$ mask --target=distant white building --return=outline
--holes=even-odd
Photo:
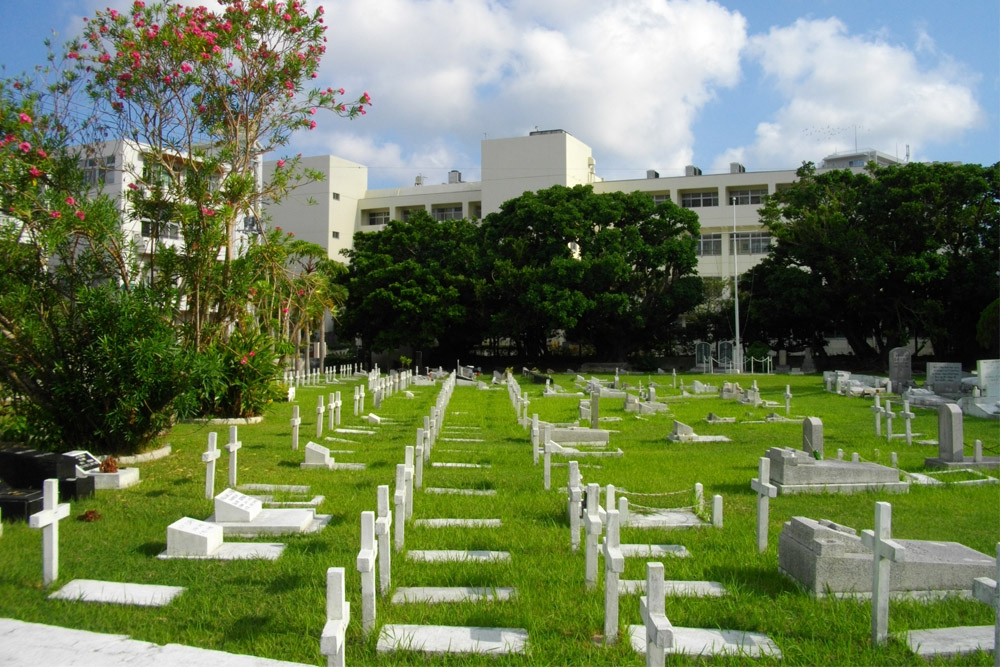
[[[417,175],[414,186],[368,190],[366,166],[329,155],[302,159],[301,166],[324,173],[325,181],[302,187],[283,203],[265,207],[271,224],[327,248],[329,258],[345,261],[339,251],[351,247],[354,233],[380,231],[389,220],[405,220],[414,212],[422,209],[438,220],[457,218],[479,219],[500,209],[501,204],[528,191],[536,191],[556,185],[592,185],[596,193],[647,191],[657,203],[666,199],[697,212],[702,227],[698,247],[698,274],[707,277],[729,277],[734,272],[734,249],[739,253],[735,263],[741,273],[762,260],[772,243],[769,234],[761,228],[757,212],[765,196],[791,184],[796,178],[795,170],[751,172],[734,162],[726,174],[703,174],[699,168],[689,165],[684,176],[660,178],[656,171],[649,170],[645,179],[607,181],[598,176],[591,148],[563,130],[535,131],[524,137],[482,140],[481,182],[465,182],[458,171],[451,171],[448,183],[428,185]],[[871,159],[883,165],[900,162],[880,152],[869,150],[827,157],[822,168],[861,168]],[[278,167],[276,161],[264,162],[265,179]]]

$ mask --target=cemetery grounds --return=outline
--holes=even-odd
[[[406,524],[406,549],[477,549],[510,551],[511,561],[498,563],[414,563],[393,552],[392,586],[514,586],[517,595],[508,601],[394,605],[379,596],[376,622],[525,628],[530,636],[525,656],[427,656],[417,653],[375,654],[376,634],[362,636],[360,579],[354,565],[360,546],[360,512],[376,509],[376,486],[394,484],[395,469],[436,400],[441,385],[412,385],[413,399],[396,392],[375,412],[369,395],[365,410],[383,418],[374,435],[315,433],[316,397],[340,390],[344,401],[341,428],[369,426],[353,413],[350,399],[357,378],[329,386],[298,387],[296,401],[303,415],[298,452],[291,449],[290,403],[273,404],[261,425],[239,426],[238,483],[310,485],[310,494],[326,497],[317,513],[333,515],[320,533],[257,539],[288,544],[278,561],[157,560],[166,547],[166,526],[182,517],[207,518],[213,503],[204,497],[205,467],[201,460],[210,431],[217,431],[220,449],[227,439],[228,426],[179,424],[161,438],[174,452],[162,460],[141,464],[141,484],[76,502],[60,528],[60,576],[50,589],[41,584],[41,536],[22,522],[4,522],[0,546],[0,617],[108,633],[161,644],[175,643],[316,665],[325,664],[318,641],[325,623],[327,567],[344,567],[352,618],[346,637],[348,665],[643,665],[645,659],[630,649],[625,626],[640,623],[638,594],[621,597],[619,642],[603,646],[604,584],[587,591],[583,549],[571,551],[566,492],[567,467],[552,468],[552,490],[544,491],[542,465],[533,465],[529,431],[519,425],[506,388],[455,387],[430,461],[488,464],[489,469],[423,468],[423,486],[497,490],[494,496],[434,495],[415,490],[413,518],[501,518],[501,528],[432,528]],[[684,545],[689,558],[663,558],[667,579],[720,581],[729,591],[728,597],[666,599],[666,615],[675,626],[735,629],[766,633],[781,649],[785,665],[924,665],[898,638],[877,649],[870,641],[870,601],[811,597],[777,570],[777,542],[783,524],[793,516],[826,519],[861,530],[873,528],[875,501],[892,503],[893,537],[958,542],[992,556],[1000,539],[1000,485],[911,486],[907,494],[809,495],[778,496],[770,501],[768,550],[758,555],[755,532],[756,496],[750,485],[760,459],[771,446],[801,447],[801,417],[816,416],[823,420],[826,458],[834,458],[837,449],[888,465],[893,450],[903,471],[924,471],[924,458],[936,456],[938,447],[876,437],[870,400],[826,393],[820,376],[678,376],[678,381],[759,383],[762,398],[779,402],[780,408],[755,408],[713,396],[684,398],[669,375],[622,375],[633,391],[652,380],[670,412],[639,417],[624,412],[622,399],[601,399],[600,416],[622,418],[602,423],[623,458],[579,458],[584,483],[613,484],[634,493],[679,494],[643,497],[641,505],[669,507],[692,505],[694,483],[703,483],[707,510],[715,493],[724,498],[724,527],[669,531],[621,528],[621,542]],[[152,608],[47,600],[48,593],[75,578],[181,586],[187,590],[166,607]],[[950,598],[930,603],[892,600],[888,628],[893,635],[913,629],[994,624],[994,611],[975,600]],[[517,376],[541,421],[576,422],[580,397],[542,397],[543,386]],[[366,470],[299,470],[308,441],[353,454],[331,454],[339,462],[365,462]],[[966,455],[976,439],[995,449],[1000,441],[1000,422],[965,417]],[[703,435],[726,435],[732,442],[669,443],[674,418]],[[937,439],[937,410],[914,409],[915,440]],[[770,664],[777,660],[734,657],[672,658],[671,664]],[[792,423],[754,423],[773,411],[783,415],[785,384],[790,385]],[[628,558],[622,579],[644,579],[646,558]],[[980,652],[947,662],[958,665],[992,665],[992,656]],[[227,456],[224,451],[216,475],[216,493],[226,487]],[[555,375],[553,380],[572,394],[574,375]],[[707,424],[709,411],[738,423]],[[92,509],[102,517],[93,523],[75,520]]]

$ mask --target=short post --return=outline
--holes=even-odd
[[[606,514],[607,522],[607,529],[603,545],[603,552],[605,563],[605,607],[604,640],[605,645],[611,645],[617,643],[619,611],[619,604],[618,585],[620,576],[624,571],[625,559],[620,547],[619,514],[617,510],[608,510]]]
[[[364,510],[361,514],[361,547],[356,562],[356,567],[361,577],[362,609],[362,631],[366,636],[374,629],[376,612],[375,605],[375,564],[378,552],[375,540],[375,521],[374,512]]]
[[[694,505],[698,514],[704,510],[704,506],[703,485],[700,483],[695,483],[694,490],[695,499],[694,501]]]
[[[58,578],[59,570],[59,532],[58,527],[59,521],[67,517],[70,511],[70,505],[66,503],[62,504],[58,503],[59,479],[51,478],[43,481],[43,510],[29,516],[29,528],[42,529],[42,536],[43,556],[42,560],[43,584],[47,586]]]
[[[377,489],[377,517],[375,521],[375,534],[377,538],[379,555],[378,561],[379,567],[379,581],[380,591],[383,596],[389,593],[391,585],[391,551],[389,542],[392,519],[392,514],[389,504],[389,485],[380,485]]]
[[[544,442],[543,469],[543,474],[544,490],[551,490],[551,476],[552,450],[549,441]]]
[[[229,452],[229,474],[228,479],[230,488],[235,488],[237,485],[237,471],[238,457],[237,452],[242,447],[242,443],[237,438],[237,426],[234,425],[229,427],[229,442],[224,448]]]
[[[599,505],[600,487],[596,483],[587,485],[586,504],[586,513],[584,519],[584,524],[586,535],[585,551],[586,567],[586,586],[588,590],[596,587],[597,577],[598,542],[602,529],[602,521],[599,514]]]
[[[591,416],[591,428],[595,429],[599,428],[600,397],[600,388],[591,392],[590,414]]]
[[[873,551],[872,618],[871,625],[872,641],[877,646],[886,644],[888,639],[888,613],[890,586],[890,567],[892,562],[900,562],[904,560],[905,549],[891,538],[891,503],[877,501],[875,509],[875,522],[874,531],[862,530],[862,543]]]
[[[404,529],[406,517],[406,495],[405,484],[406,468],[405,464],[397,464],[396,471],[395,490],[393,496],[394,503],[395,529],[394,541],[395,551],[403,551],[405,536]]]
[[[713,496],[712,515],[712,523],[715,528],[723,528],[723,499],[721,495],[716,494]]]
[[[770,476],[770,460],[766,457],[759,457],[759,477],[751,480],[751,487],[757,494],[757,524],[756,529],[758,552],[763,554],[766,550],[768,543],[769,519],[769,499],[777,496],[777,487],[769,482]]]
[[[640,613],[645,627],[646,647],[646,667],[665,667],[665,649],[673,647],[673,629],[665,613],[665,588],[664,567],[662,562],[647,562],[646,595],[640,597]]]
[[[202,462],[206,464],[205,493],[206,499],[213,499],[215,495],[214,492],[214,484],[216,464],[216,460],[221,456],[221,452],[217,448],[217,432],[210,432],[208,435],[208,443],[206,452],[202,453],[201,458]]]
[[[301,418],[299,414],[299,406],[293,406],[293,415],[290,421],[292,432],[292,449],[297,451],[299,447],[299,428],[301,424]]]
[[[332,567],[327,569],[327,604],[326,613],[327,621],[322,632],[321,641],[321,654],[327,656],[327,667],[345,667],[345,633],[350,620],[350,608],[349,603],[346,599],[345,578],[344,567]]]
[[[994,580],[987,577],[979,577],[974,579],[973,588],[973,594],[975,598],[991,607],[995,610],[994,635],[994,667],[1000,667],[1000,598],[998,598],[998,582],[1000,582],[1000,543],[998,543],[996,553],[997,571]]]

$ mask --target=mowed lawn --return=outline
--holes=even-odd
[[[333,386],[299,387],[296,398],[303,418],[298,452],[291,449],[290,403],[274,404],[260,425],[240,426],[239,483],[305,484],[325,499],[318,513],[332,515],[328,527],[317,534],[259,539],[288,545],[278,561],[161,561],[155,557],[166,548],[166,526],[184,515],[204,520],[214,510],[204,495],[205,467],[201,460],[210,431],[218,431],[220,448],[228,438],[226,426],[179,424],[161,439],[174,449],[168,458],[140,465],[143,482],[129,490],[100,492],[93,498],[75,503],[60,527],[60,579],[48,590],[42,585],[40,532],[6,520],[0,543],[0,616],[131,637],[160,644],[174,643],[320,665],[319,638],[325,622],[325,570],[333,565],[345,568],[353,619],[347,632],[347,662],[356,665],[642,665],[645,661],[628,647],[625,626],[640,623],[637,595],[621,599],[621,637],[615,646],[603,645],[603,585],[586,590],[583,551],[572,552],[566,505],[567,467],[553,468],[551,492],[543,489],[542,467],[533,465],[529,432],[517,424],[506,387],[457,387],[430,461],[490,464],[488,468],[424,468],[423,486],[497,490],[496,496],[433,495],[415,491],[413,518],[500,518],[500,528],[433,529],[408,524],[406,549],[486,549],[510,551],[511,561],[497,564],[408,563],[403,553],[392,553],[392,586],[492,586],[517,588],[516,597],[505,602],[395,605],[379,597],[376,622],[519,627],[530,633],[527,654],[507,657],[431,656],[413,653],[375,654],[375,635],[362,635],[360,581],[355,566],[360,540],[360,512],[375,509],[378,485],[394,485],[395,470],[437,398],[441,386],[412,386],[413,400],[398,392],[381,404],[376,435],[315,433],[316,396],[340,390],[344,399],[342,428],[368,426],[352,413],[353,380]],[[993,556],[1000,536],[1000,485],[912,486],[908,494],[883,494],[782,496],[770,501],[770,547],[758,555],[755,534],[756,497],[750,486],[760,458],[772,446],[801,447],[802,423],[747,423],[784,410],[784,390],[791,385],[791,416],[822,418],[828,459],[840,449],[886,465],[895,450],[901,470],[924,471],[924,459],[936,455],[937,447],[875,437],[871,400],[826,394],[819,376],[679,376],[682,382],[757,381],[764,399],[779,402],[780,408],[754,408],[716,397],[683,397],[670,376],[621,376],[633,387],[652,380],[669,413],[640,417],[623,412],[623,400],[602,399],[599,414],[622,419],[604,423],[623,458],[580,458],[584,481],[651,495],[635,502],[661,508],[692,505],[694,483],[703,483],[708,507],[713,494],[724,496],[724,527],[677,531],[622,529],[622,543],[684,544],[691,557],[664,559],[667,579],[719,581],[730,591],[726,598],[667,598],[666,613],[675,626],[736,629],[766,633],[778,644],[787,665],[925,664],[896,639],[880,649],[870,643],[870,602],[810,597],[778,571],[778,533],[793,515],[832,520],[859,530],[873,527],[875,501],[891,502],[894,537],[958,542]],[[187,590],[167,607],[145,608],[47,600],[48,592],[76,578],[183,586]],[[950,599],[929,603],[892,601],[889,632],[938,627],[993,624],[993,610],[971,599]],[[529,412],[553,423],[577,420],[579,397],[542,397],[542,386],[516,376],[531,400]],[[337,461],[367,463],[366,471],[299,470],[305,444],[311,440],[351,454],[332,454]],[[994,451],[1000,443],[1000,422],[965,418],[966,455],[977,438]],[[666,439],[676,418],[702,435],[727,435],[731,443],[673,444]],[[937,439],[937,411],[915,409],[915,439]],[[675,664],[747,664],[745,657],[669,659]],[[643,579],[645,559],[628,559],[623,579]],[[951,664],[992,665],[992,657],[979,652]],[[224,451],[216,475],[216,492],[225,488],[228,460]],[[707,413],[738,419],[736,424],[707,424]],[[575,375],[557,375],[555,381],[571,394]],[[75,520],[90,509],[102,517],[93,523]],[[370,394],[364,412],[374,412]],[[330,435],[353,442],[325,441]]]

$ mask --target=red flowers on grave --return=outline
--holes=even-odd
[[[20,113],[18,117],[20,122],[26,124],[32,124],[32,118],[26,113]]]
[[[78,219],[82,221],[85,219],[85,214],[82,210],[79,210],[75,211],[75,214]]]
[[[28,142],[21,142],[18,146],[18,147],[22,152],[26,153],[30,152],[31,148],[31,144]]]
[[[37,178],[42,175],[43,171],[42,173],[37,167],[33,165],[29,170],[29,174],[34,178]]]
[[[67,206],[75,206],[76,202],[76,200],[71,196],[70,196],[66,198],[65,202]]]

